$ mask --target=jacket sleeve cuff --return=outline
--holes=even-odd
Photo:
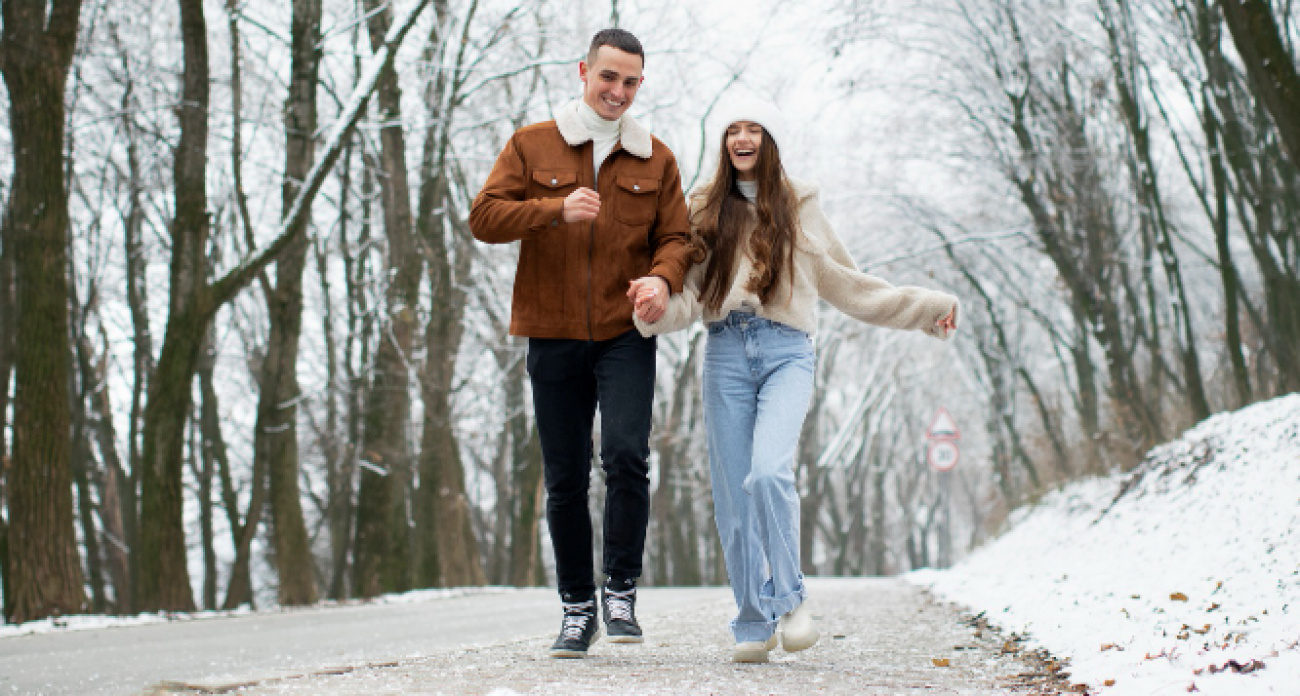
[[[562,225],[566,224],[563,218],[563,206],[565,198],[545,198],[543,199],[535,199],[538,205],[537,215],[538,219],[527,229],[534,234],[541,234],[549,230],[557,229]]]
[[[682,292],[684,280],[684,273],[675,268],[673,264],[662,262],[653,266],[647,275],[659,277],[666,282],[672,295],[676,295]]]

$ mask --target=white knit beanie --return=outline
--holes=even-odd
[[[712,119],[714,126],[710,131],[715,133],[717,138],[710,147],[715,147],[725,136],[726,130],[731,124],[742,121],[748,121],[760,124],[779,147],[788,146],[785,120],[778,108],[770,102],[752,95],[725,97],[720,101]]]

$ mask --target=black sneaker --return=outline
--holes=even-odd
[[[587,655],[588,647],[599,639],[600,632],[599,623],[596,619],[595,598],[579,602],[563,602],[564,617],[560,633],[550,650],[551,657],[560,658],[583,658]]]
[[[610,641],[614,643],[643,643],[643,634],[635,616],[636,586],[635,580],[610,578],[602,588],[602,601],[605,627]]]

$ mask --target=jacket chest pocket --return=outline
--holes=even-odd
[[[576,188],[577,178],[577,172],[572,170],[533,170],[532,175],[532,184],[529,198],[564,198]]]
[[[613,203],[613,215],[618,221],[631,226],[645,226],[653,222],[656,216],[660,183],[658,179],[633,177],[620,175],[615,177],[615,197]]]

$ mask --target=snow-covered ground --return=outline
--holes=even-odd
[[[381,595],[375,598],[340,601],[326,600],[310,607],[286,608],[274,606],[252,611],[246,604],[235,610],[210,610],[206,611],[145,613],[126,616],[94,615],[73,615],[39,620],[18,624],[0,624],[0,639],[27,635],[133,626],[257,615],[267,616],[285,612],[302,612],[325,608],[377,604],[405,604],[477,594],[486,594],[518,591],[517,588],[487,586],[467,588],[414,590],[405,593]]]
[[[1294,394],[1205,420],[1178,440],[1153,449],[1135,473],[1075,483],[1014,516],[1010,530],[949,571],[917,571],[908,578],[931,587],[942,598],[968,606],[1005,630],[1027,634],[1031,642],[1069,659],[1073,679],[1104,695],[1201,693],[1211,695],[1300,694],[1300,394]]]

